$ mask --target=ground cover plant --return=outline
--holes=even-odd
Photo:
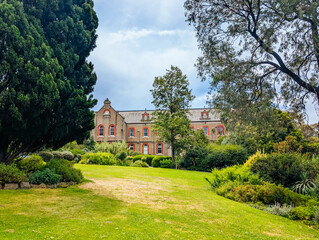
[[[138,168],[111,166],[85,165],[79,164],[75,167],[81,169],[85,177],[95,181],[86,183],[80,186],[74,186],[64,189],[38,189],[11,191],[0,191],[0,239],[162,239],[319,239],[318,231],[301,223],[267,213],[240,203],[228,200],[213,193],[204,179],[211,177],[211,173],[155,168]]]

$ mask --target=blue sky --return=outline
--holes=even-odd
[[[94,91],[94,97],[99,100],[94,110],[100,109],[105,99],[109,98],[116,110],[146,109],[153,109],[150,90],[155,77],[164,75],[171,65],[178,66],[187,77],[190,82],[190,87],[196,97],[191,107],[202,107],[207,106],[206,99],[209,84],[201,82],[197,77],[197,73],[194,65],[199,54],[194,29],[185,22],[183,0],[95,0],[95,7],[99,20],[97,47],[91,54],[90,59],[94,64],[98,79]]]
[[[197,47],[194,29],[185,22],[184,7],[183,9],[184,0],[94,0],[95,7],[99,20],[97,47],[91,54],[89,60],[93,62],[98,79],[93,93],[98,102],[94,110],[100,109],[105,99],[109,98],[115,110],[153,109],[150,90],[155,77],[164,75],[171,65],[178,66],[188,78],[192,90],[196,98],[192,103],[192,107],[202,107],[207,106],[206,101],[209,86],[208,82],[200,82],[194,65],[200,53]],[[318,117],[312,104],[308,104],[309,123],[317,122]]]

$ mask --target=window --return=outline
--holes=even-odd
[[[219,136],[223,136],[224,134],[224,126],[220,125],[218,126],[217,127],[217,135]]]
[[[144,129],[143,127],[143,137],[148,137],[149,135],[149,130],[146,126]]]
[[[203,129],[206,135],[209,135],[209,127],[207,126],[203,126]]]
[[[135,129],[133,128],[129,128],[129,137],[135,137]]]
[[[103,115],[107,117],[110,116],[110,111],[111,110],[108,109],[104,110],[104,111]]]
[[[109,128],[109,136],[115,136],[115,126],[114,125],[110,125]]]
[[[148,148],[148,144],[144,143],[146,144],[143,144],[143,154],[148,154],[149,153]]]
[[[99,125],[98,130],[98,136],[104,136],[104,126],[103,125]]]
[[[190,129],[191,127],[193,131],[195,131],[194,126],[190,126]]]
[[[149,114],[145,112],[142,116],[142,120],[144,121],[148,121],[149,119]]]
[[[129,151],[135,151],[135,145],[134,144],[130,144],[128,145]]]
[[[158,143],[157,146],[157,154],[163,154],[163,144],[162,143]]]

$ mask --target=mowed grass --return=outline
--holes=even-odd
[[[0,191],[0,239],[197,239],[319,239],[319,232],[301,223],[296,222],[249,207],[245,204],[237,203],[221,197],[211,191],[204,177],[210,177],[209,173],[194,172],[168,169],[119,167],[84,165],[75,165],[82,170],[86,178],[92,179],[95,183],[88,183],[63,189],[38,189],[9,191]]]

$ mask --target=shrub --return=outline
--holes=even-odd
[[[149,165],[153,164],[152,163],[153,158],[157,156],[153,155],[143,155],[139,154],[141,155],[135,155],[133,158],[133,162],[137,161],[138,160],[144,161],[145,162]]]
[[[154,167],[161,167],[161,161],[166,160],[171,160],[171,157],[169,156],[154,156],[154,158],[152,160],[151,165]]]
[[[78,148],[75,148],[71,150],[71,153],[76,156],[77,155],[83,155],[84,153],[84,151]]]
[[[108,165],[116,165],[117,162],[115,158],[112,153],[101,152],[93,153],[89,152],[89,153],[84,154],[80,163],[89,164]]]
[[[290,216],[290,212],[293,208],[293,206],[291,205],[276,203],[272,205],[270,205],[264,209],[264,211],[272,214],[277,215],[288,218]]]
[[[213,175],[211,180],[208,181],[211,183],[212,188],[216,188],[229,181],[233,181],[232,182],[236,181],[239,183],[249,183],[253,185],[261,185],[263,182],[259,179],[257,175],[254,174],[246,168],[244,168],[238,165],[230,167],[221,170],[215,169],[212,171],[212,175]]]
[[[44,161],[47,162],[54,158],[54,157],[53,153],[46,151],[41,151],[37,154],[40,156],[41,156]]]
[[[61,181],[66,182],[74,182],[79,183],[82,181],[83,177],[83,176],[80,170],[78,169],[73,168],[73,163],[67,160],[63,159],[52,159],[51,161],[47,163],[46,168],[55,169],[55,172],[60,175],[61,175]]]
[[[248,160],[244,163],[244,167],[250,168],[257,160],[258,159],[267,157],[267,154],[262,153],[259,151],[257,151],[254,155],[250,156]]]
[[[122,152],[118,154],[117,157],[118,159],[122,161],[126,159],[127,155],[127,152]]]
[[[298,206],[300,207],[293,208],[290,212],[290,218],[296,220],[310,220],[314,217],[316,212],[314,208],[307,206]]]
[[[131,166],[134,167],[149,167],[149,165],[147,163],[140,160],[135,161]]]
[[[199,161],[198,166],[209,171],[210,171],[215,168],[225,168],[225,167],[234,165],[239,164],[243,164],[247,159],[247,153],[245,149],[241,146],[237,145],[219,145],[211,144],[208,149],[209,151],[205,158],[200,162]]]
[[[59,159],[63,159],[64,157],[62,153],[62,152],[57,151],[53,151],[52,153],[54,157],[54,158]]]
[[[257,157],[256,161],[252,164],[251,168],[252,172],[256,173],[265,180],[273,183],[280,184],[286,187],[291,187],[295,183],[300,180],[300,177],[303,171],[303,165],[301,161],[301,155],[297,154],[292,154],[284,153],[280,154],[276,153],[268,154],[269,155]]]
[[[63,157],[63,159],[65,159],[71,161],[74,159],[74,155],[69,151],[65,151],[61,152],[61,153]]]
[[[16,165],[6,165],[1,163],[0,166],[0,182],[5,183],[19,183],[25,180],[26,178],[26,174],[15,166]]]
[[[128,156],[127,155],[126,160],[131,161],[133,161],[133,157],[132,156]]]
[[[19,168],[27,173],[31,173],[36,171],[42,168],[45,164],[45,163],[39,155],[34,154],[30,156],[28,156],[18,162],[17,165]]]
[[[54,170],[52,169],[47,168],[41,171],[36,171],[35,173],[31,174],[29,178],[29,182],[32,184],[42,184],[42,183],[51,185],[59,183],[61,179],[61,175],[56,174]]]
[[[160,167],[163,168],[172,168],[173,164],[172,160],[168,159],[164,159],[160,161]]]
[[[302,194],[306,194],[313,191],[317,187],[315,183],[312,179],[308,179],[307,176],[307,174],[303,172],[301,175],[301,180],[296,182],[291,189],[295,192]]]

